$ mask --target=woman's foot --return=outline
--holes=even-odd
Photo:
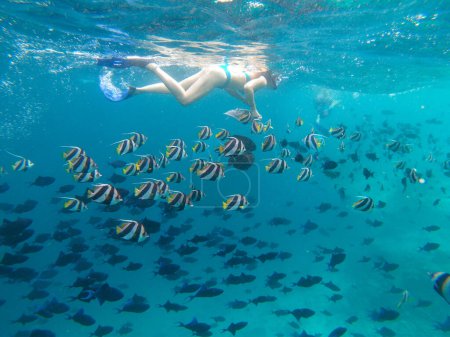
[[[253,110],[252,113],[252,118],[255,120],[260,120],[262,119],[262,115],[260,114],[259,113],[257,110]]]

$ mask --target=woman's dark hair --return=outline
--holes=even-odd
[[[277,77],[271,70],[267,69],[267,70],[262,71],[258,74],[261,76],[265,77],[268,87],[269,87],[275,90],[276,88],[277,90]]]

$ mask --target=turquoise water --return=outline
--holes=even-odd
[[[238,336],[299,336],[303,333],[326,336],[336,327],[346,327],[345,336],[388,336],[387,327],[398,336],[443,336],[447,333],[435,327],[448,317],[448,305],[434,290],[427,272],[448,271],[449,172],[443,165],[449,158],[449,73],[450,9],[447,1],[300,1],[234,1],[226,4],[212,1],[85,1],[5,1],[0,4],[1,46],[0,164],[8,172],[0,176],[0,201],[2,220],[32,219],[33,236],[15,246],[6,244],[2,235],[1,253],[19,254],[25,243],[32,244],[41,233],[51,234],[39,252],[26,254],[29,260],[7,267],[2,259],[0,303],[1,336],[68,336],[89,336],[99,325],[114,327],[110,335],[119,335],[124,324],[131,323],[130,336],[191,336],[189,329],[177,326],[195,319],[210,326],[211,336],[221,335],[230,323],[248,322]],[[156,77],[142,69],[104,69],[95,65],[97,56],[130,55],[152,56],[162,68],[179,80],[210,64],[235,63],[245,68],[266,65],[281,76],[279,89],[257,91],[256,102],[264,121],[271,119],[278,146],[270,153],[259,150],[265,134],[254,135],[246,125],[224,115],[225,111],[244,106],[218,89],[192,105],[183,108],[171,95],[144,95],[117,103],[106,100],[99,88],[100,79],[111,72],[115,86],[154,84]],[[163,199],[143,209],[124,203],[114,210],[92,202],[84,213],[63,214],[60,197],[82,196],[92,184],[75,182],[65,169],[61,145],[80,145],[97,163],[102,176],[98,183],[109,183],[112,174],[123,175],[121,169],[110,166],[113,161],[135,162],[133,153],[118,157],[113,144],[134,130],[148,136],[148,141],[135,153],[159,155],[172,138],[182,138],[187,144],[188,158],[152,173],[128,178],[112,185],[131,192],[146,177],[165,179],[167,171],[181,171],[187,179],[170,187],[188,193],[191,182],[206,193],[205,199],[182,211],[171,210]],[[227,129],[233,134],[249,137],[256,145],[254,165],[244,172],[225,166],[225,178],[218,182],[202,181],[188,171],[192,159],[211,156],[225,163],[213,150],[220,142],[212,138],[205,156],[190,151],[201,125]],[[301,140],[313,129],[327,137],[312,166],[313,176],[308,182],[296,182],[302,164],[287,158],[289,169],[278,176],[264,171],[269,159],[279,156],[284,138],[294,158],[297,152],[308,155]],[[69,288],[78,277],[86,277],[90,269],[108,274],[107,283],[125,295],[119,301],[105,303],[70,301],[82,288]],[[143,244],[134,244],[115,237],[115,219],[141,220],[145,217],[161,224]],[[80,255],[94,265],[77,273],[74,264],[54,266],[60,252],[70,253],[73,242],[82,242],[88,247]],[[211,285],[224,291],[218,297],[189,299],[189,294],[175,294],[175,290],[185,282]],[[223,267],[236,251],[224,257],[214,256],[222,243],[235,244],[253,260],[249,266]],[[35,314],[53,298],[69,306],[68,311],[46,318],[39,315],[28,324],[13,323],[23,314]],[[220,208],[225,195],[245,193],[251,203],[245,211],[227,212]],[[151,308],[142,313],[116,312],[135,294],[145,297]],[[401,185],[404,171],[393,168],[402,159],[408,168],[416,168],[426,183]],[[307,275],[319,276],[341,288],[337,293],[319,283],[309,288],[292,285]],[[210,235],[209,242],[194,244],[199,250],[183,258],[176,250],[196,235]],[[168,278],[156,274],[160,257],[169,258],[183,270]],[[116,246],[129,260],[113,265],[106,262],[110,256],[97,248],[106,243]],[[332,273],[327,266],[331,255],[319,247],[344,249],[347,258]],[[236,299],[248,301],[260,296],[275,296],[277,300],[234,310],[228,304]],[[351,207],[360,195],[387,204],[361,213]],[[18,160],[5,151],[29,158],[35,165],[25,172],[12,171],[11,164]],[[166,247],[156,244],[172,227],[180,227],[191,226]],[[301,308],[314,309],[314,316],[298,320],[291,314],[276,316],[275,311]],[[87,327],[66,318],[83,308],[97,323]],[[229,286],[223,279],[242,272],[256,276],[254,282]],[[328,134],[329,127],[346,126],[345,151],[337,150],[341,142]],[[400,313],[396,319],[379,322],[371,314],[383,307]],[[411,153],[389,153],[385,145],[394,139],[410,146]],[[14,280],[14,270],[31,267],[37,274],[26,281]],[[291,257],[262,262],[256,257],[269,252],[289,252]],[[286,274],[278,287],[268,287],[265,279],[274,272]],[[188,307],[181,312],[167,312],[160,306],[168,300]],[[68,226],[79,231],[58,242],[54,234]],[[50,293],[44,298],[31,300],[24,297],[37,287]],[[56,181],[45,187],[31,185],[38,176],[54,177]],[[22,211],[16,206],[28,200],[38,201],[34,209]],[[382,260],[399,266],[390,272],[376,268]],[[321,167],[326,159],[338,162],[338,167],[327,172]],[[134,272],[122,269],[130,262],[142,263],[142,268]],[[319,227],[306,235],[302,226],[309,220]],[[403,290],[409,291],[409,301],[397,309]],[[438,248],[428,252],[420,249],[427,243],[440,243]],[[261,243],[246,246],[241,240],[248,235]],[[362,135],[360,142],[352,142],[348,136],[358,130]],[[75,184],[72,192],[60,193],[61,185]],[[304,120],[303,127],[294,126],[297,116]],[[373,177],[364,178],[363,168],[373,172]],[[437,225],[438,231],[426,231],[422,227]],[[335,293],[343,296],[335,302],[329,300]],[[284,223],[274,226],[274,218],[282,218]],[[375,153],[379,160],[369,160],[368,153]],[[372,244],[362,244],[365,238],[373,238]],[[351,324],[348,320],[352,315],[358,318]],[[39,335],[37,330],[48,330],[47,334]],[[322,108],[316,103],[322,98]]]

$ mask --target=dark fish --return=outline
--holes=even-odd
[[[231,274],[223,281],[228,285],[236,285],[248,283],[253,282],[256,278],[256,276],[243,273],[239,274],[241,275],[235,275]]]
[[[273,217],[269,222],[270,225],[275,226],[288,225],[292,223],[293,222],[289,219],[282,217]]]
[[[376,206],[378,208],[384,208],[386,206],[386,202],[384,202],[380,200],[379,200]]]
[[[28,336],[29,337],[53,337],[57,336],[53,332],[49,330],[37,329],[33,329]]]
[[[29,282],[33,279],[38,276],[39,273],[33,269],[27,267],[23,267],[21,268],[14,269],[9,273],[8,274],[8,278],[13,281],[16,282]]]
[[[344,253],[333,253],[330,258],[328,265],[329,270],[334,271],[336,270],[335,266],[342,263],[345,259],[346,258],[346,254]]]
[[[257,297],[250,300],[249,302],[254,304],[257,305],[262,303],[273,302],[274,302],[278,299],[274,296],[269,296],[265,295],[263,296],[257,296]]]
[[[339,327],[335,329],[327,336],[330,337],[340,337],[344,335],[347,331],[347,328],[343,327]]]
[[[343,297],[341,294],[333,294],[330,298],[329,296],[329,300],[335,303],[336,302],[344,298]]]
[[[22,263],[28,260],[28,256],[19,254],[15,254],[5,253],[3,256],[2,261],[1,259],[0,264],[5,265],[13,265]]]
[[[383,327],[377,330],[377,331],[380,336],[385,337],[392,337],[396,336],[396,335],[395,331],[386,327]]]
[[[267,253],[261,254],[258,256],[256,258],[263,263],[267,261],[273,260],[278,257],[279,253],[277,252],[269,252]]]
[[[379,310],[371,312],[371,316],[372,320],[379,322],[390,321],[394,320],[398,318],[400,314],[396,311],[391,309],[387,309],[382,307]]]
[[[436,225],[431,225],[429,226],[423,227],[422,229],[428,232],[432,232],[437,231],[441,228],[440,227]]]
[[[96,329],[91,335],[91,336],[102,337],[110,333],[115,329],[111,326],[103,326],[99,325]]]
[[[377,153],[366,153],[366,156],[369,160],[374,161],[378,161],[379,159],[376,154]]]
[[[302,277],[295,283],[294,284],[300,287],[306,287],[308,288],[313,286],[321,282],[322,281],[322,277],[318,276],[314,276],[308,275],[306,277]]]
[[[245,308],[248,304],[248,302],[240,300],[235,300],[233,301],[228,303],[228,307],[234,309],[240,309]]]
[[[305,234],[305,235],[312,231],[317,229],[319,225],[313,222],[308,219],[306,223],[302,226],[303,230],[303,234]]]
[[[229,157],[228,164],[233,167],[240,170],[248,170],[251,166],[252,168],[255,159],[253,153],[249,152],[240,155],[234,156]]]
[[[135,271],[141,269],[143,265],[142,263],[129,262],[129,264],[125,267],[123,267],[124,270],[131,271]]]
[[[66,266],[69,264],[75,263],[81,258],[81,254],[77,253],[69,253],[65,254],[62,250],[59,254],[57,259],[54,264],[55,266],[62,267]]]
[[[119,184],[125,182],[127,178],[123,175],[119,175],[115,173],[114,172],[108,180],[112,183],[115,184]]]
[[[133,331],[131,323],[128,322],[124,324],[117,330],[120,335],[124,335],[128,334]]]
[[[308,318],[312,317],[315,313],[313,310],[306,308],[301,308],[299,309],[295,309],[290,311],[290,312],[296,319],[298,321],[302,318]]]
[[[369,179],[369,178],[374,176],[374,173],[369,170],[366,168],[363,169],[363,174],[366,180]]]
[[[54,183],[55,182],[55,178],[54,177],[46,176],[39,176],[30,184],[32,185],[42,187],[48,186]]]
[[[230,332],[234,337],[237,331],[242,329],[246,327],[248,323],[243,321],[241,322],[235,323],[231,323],[226,329],[222,329],[222,332],[226,332],[226,331]]]
[[[424,246],[420,247],[420,249],[419,250],[428,252],[433,251],[439,248],[440,246],[440,244],[439,243],[427,242]]]
[[[323,170],[332,170],[336,168],[337,168],[338,164],[337,162],[331,160],[327,160],[323,162],[322,167]]]
[[[110,302],[114,302],[119,300],[123,298],[124,295],[121,290],[111,287],[108,283],[104,283],[97,289],[95,295],[101,306],[106,301]]]
[[[110,258],[107,259],[106,262],[111,265],[114,266],[117,264],[121,263],[127,260],[129,258],[125,255],[120,255],[114,254],[116,255],[111,255]]]
[[[30,323],[38,319],[38,316],[37,316],[33,314],[22,314],[19,318],[11,322],[14,323],[20,323],[23,325]]]
[[[169,302],[171,301],[165,301],[167,302],[162,305],[159,305],[159,307],[161,307],[165,309],[167,313],[168,312],[172,311],[176,312],[183,311],[189,308],[186,306],[175,303]]]
[[[23,297],[29,300],[33,300],[42,299],[47,297],[50,295],[47,291],[39,289],[33,289],[33,290]]]
[[[322,283],[323,285],[331,290],[336,292],[341,290],[340,289],[340,288],[332,282],[330,281],[328,282]]]
[[[209,287],[203,286],[193,295],[188,297],[191,300],[195,298],[206,298],[215,297],[221,295],[223,292],[223,290],[219,288]]]
[[[68,185],[64,185],[60,186],[60,187],[57,192],[60,193],[67,193],[73,191],[75,187],[75,185],[71,184],[66,184]]]
[[[108,164],[114,168],[116,169],[119,168],[123,168],[127,163],[125,161],[121,160],[115,160],[108,163]]]
[[[118,313],[125,311],[125,312],[136,313],[142,313],[146,311],[150,308],[150,306],[146,301],[145,297],[137,295],[135,295],[123,305],[122,308],[118,309]]]
[[[4,193],[10,189],[10,188],[9,184],[5,182],[6,183],[0,184],[0,193]]]
[[[46,303],[45,308],[45,309],[53,314],[62,314],[67,312],[71,309],[70,308],[67,304],[60,302],[57,301],[56,298],[53,298],[50,302]]]
[[[69,316],[68,320],[69,319],[70,319],[81,325],[86,326],[91,326],[95,324],[95,319],[92,317],[84,313],[84,309],[79,309],[73,316]]]
[[[23,203],[16,206],[13,211],[15,213],[24,213],[32,211],[37,205],[39,203],[35,200],[28,199]]]
[[[157,273],[156,271],[155,273],[161,276],[166,276],[173,275],[180,270],[180,266],[176,264],[170,263],[160,263]]]
[[[179,324],[180,327],[183,327],[191,331],[194,335],[201,336],[210,336],[213,334],[209,331],[211,327],[211,326],[205,323],[198,322],[196,318],[195,317],[192,321],[186,324],[180,323]]]
[[[322,203],[317,207],[315,208],[321,213],[325,212],[332,208],[332,205],[329,203]]]
[[[42,250],[44,246],[36,244],[32,244],[24,243],[20,250],[19,249],[19,253],[24,254],[30,254],[35,253]]]

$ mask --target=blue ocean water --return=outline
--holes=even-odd
[[[247,322],[236,336],[339,336],[336,327],[346,328],[344,336],[445,336],[448,330],[448,303],[434,290],[428,272],[449,272],[446,238],[449,233],[448,165],[450,89],[449,73],[450,7],[447,1],[186,1],[6,1],[0,3],[1,46],[0,164],[7,172],[0,176],[0,212],[4,222],[31,218],[32,236],[12,245],[8,239],[25,233],[22,228],[7,234],[1,226],[1,287],[0,298],[1,336],[89,336],[100,325],[114,328],[108,335],[151,336],[188,336],[194,333],[184,326],[195,318],[210,327],[193,332],[200,336],[229,334],[230,323]],[[117,103],[106,100],[98,85],[108,75],[117,87],[155,83],[157,78],[141,68],[111,69],[96,66],[96,57],[148,55],[179,81],[208,65],[230,62],[248,69],[265,65],[281,76],[278,89],[257,91],[256,102],[264,122],[270,119],[274,128],[263,134],[252,134],[249,126],[224,115],[227,110],[247,107],[218,89],[190,106],[182,106],[170,95],[142,95]],[[76,183],[66,169],[61,146],[81,146],[96,162],[102,175],[98,183],[109,183],[130,193],[117,209],[90,202],[85,213],[63,213],[63,197],[83,196],[92,183]],[[123,176],[122,169],[111,166],[114,161],[136,162],[134,153],[118,157],[114,143],[127,137],[129,132],[142,132],[149,140],[135,153],[159,155],[174,137],[185,140],[189,157],[152,172],[112,183],[113,174]],[[188,193],[191,183],[205,192],[205,199],[181,211],[173,210],[163,199],[144,209],[131,204],[134,187],[145,178],[165,179],[170,171],[181,171],[187,179],[180,184],[170,184],[171,189]],[[191,151],[201,125],[216,131],[220,128],[251,139],[256,145],[253,166],[243,172],[230,166],[213,151],[221,142],[210,138],[206,156]],[[83,288],[71,287],[78,277],[86,279],[90,271],[107,273],[107,280],[89,284],[94,291],[106,282],[124,295],[120,300],[104,303],[73,300]],[[307,182],[296,181],[302,164],[288,157],[288,170],[280,175],[266,173],[265,166],[281,152],[285,140],[292,156],[314,154],[313,177]],[[114,233],[119,218],[142,221],[145,217],[159,225],[143,243],[126,242]],[[203,181],[189,171],[192,158],[210,157],[225,164],[225,178],[217,182]],[[224,290],[218,297],[189,299],[190,295],[174,291],[185,283],[201,284]],[[4,257],[6,253],[22,255],[25,244],[34,244],[43,233],[48,233],[40,251],[27,254],[27,261],[9,266]],[[244,193],[251,204],[243,211],[224,211],[221,206],[225,196]],[[318,152],[306,150],[301,140],[313,129],[327,138]],[[134,294],[144,297],[150,308],[142,313],[119,312]],[[79,242],[87,245],[72,264],[55,266],[60,252],[68,254]],[[112,266],[100,246],[113,244],[127,260]],[[369,196],[377,206],[370,212],[356,211],[351,205],[361,196]],[[158,274],[161,258],[168,258],[181,269],[171,276]],[[18,159],[7,152],[29,158],[35,165],[23,173],[10,167]],[[227,284],[226,277],[243,273],[256,276],[255,281],[238,285]],[[268,132],[276,136],[278,143],[274,151],[261,152],[261,143]],[[70,318],[81,308],[96,321],[87,327]],[[339,151],[341,142],[327,132],[342,125],[346,128],[345,151]],[[346,258],[333,272],[327,267],[333,253],[344,251]],[[307,288],[296,284],[300,277],[321,276],[322,283]],[[66,311],[48,314],[51,299],[67,304]],[[406,170],[415,168],[426,183],[411,183]],[[169,301],[187,307],[178,312],[168,312],[160,306]],[[38,176],[56,178],[45,188],[32,184]],[[237,244],[236,249],[225,256],[216,256],[223,244]],[[181,256],[179,248],[186,243],[199,249],[191,255]],[[247,256],[250,263],[229,267],[231,257]],[[313,309],[313,317],[296,319],[295,309]],[[45,290],[48,295],[37,299],[26,298],[33,289]],[[388,151],[386,144],[398,139],[404,151]],[[79,259],[93,263],[86,271],[75,271]],[[395,319],[376,315],[382,308],[395,311]],[[131,272],[123,269],[130,262],[141,262],[142,268]],[[188,243],[196,235],[207,235],[207,242]],[[279,282],[267,282],[272,273],[284,273]],[[25,324],[16,321],[23,314],[32,316],[33,321]],[[266,303],[255,304],[257,296],[274,296]],[[241,310],[229,306],[233,300],[245,301]],[[29,278],[19,278],[20,267],[32,272]],[[324,170],[326,160],[338,163],[336,169]],[[71,192],[59,193],[61,185],[75,185]],[[348,139],[355,130],[362,134],[359,142]],[[265,261],[261,254],[277,252],[275,259]],[[410,300],[397,307],[406,289]],[[168,245],[157,244],[168,235],[174,240]],[[337,292],[323,285],[330,281],[340,288]],[[437,249],[425,250],[427,242],[440,244]],[[318,226],[308,233],[304,225],[312,222]],[[406,169],[395,169],[398,161],[405,161]],[[20,208],[27,200],[38,204]],[[299,116],[304,122],[301,127],[294,124]],[[364,168],[374,174],[366,179]]]

